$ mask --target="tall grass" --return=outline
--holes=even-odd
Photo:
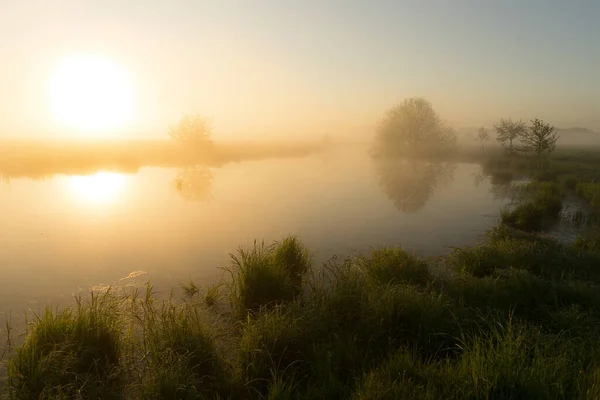
[[[528,184],[518,186],[517,191],[522,199],[521,203],[511,210],[507,209],[502,210],[501,215],[501,221],[505,224],[526,231],[535,231],[540,230],[545,226],[557,220],[563,207],[562,198],[564,194],[559,185],[553,182],[543,182],[535,181]]]
[[[583,198],[588,201],[591,206],[594,210],[600,210],[600,182],[579,182],[576,186],[576,193]]]
[[[145,299],[141,302],[143,346],[144,358],[147,373],[142,376],[141,391],[149,398],[171,399],[176,398],[195,398],[208,394],[227,394],[230,387],[226,377],[224,362],[217,351],[216,338],[216,330],[210,326],[212,322],[198,305],[189,303],[175,304],[171,301],[154,302],[149,286]]]
[[[358,256],[357,261],[358,266],[367,274],[380,283],[404,283],[425,284],[430,278],[430,274],[428,265],[416,255],[408,252],[399,247],[389,248],[372,249],[368,255]]]
[[[422,359],[409,350],[403,349],[395,353],[385,362],[368,373],[360,382],[353,399],[470,399],[513,398],[538,399],[587,398],[597,392],[597,377],[588,378],[585,373],[590,369],[596,374],[597,365],[592,356],[586,354],[585,343],[572,344],[558,336],[544,334],[539,328],[526,325],[516,326],[509,321],[505,326],[497,325],[490,331],[465,344],[464,351],[456,361],[448,360],[440,362]]]
[[[13,398],[56,398],[239,399],[394,399],[398,398],[449,399],[504,398],[596,398],[600,393],[600,342],[600,279],[598,254],[578,247],[563,244],[547,237],[500,226],[489,233],[488,242],[472,248],[457,249],[442,261],[456,273],[447,275],[431,274],[426,261],[398,247],[375,249],[364,255],[339,261],[333,259],[321,268],[311,268],[310,254],[296,238],[291,237],[267,246],[259,243],[232,256],[231,279],[206,291],[192,282],[182,285],[185,296],[181,301],[172,297],[161,299],[149,284],[145,293],[93,295],[89,302],[79,302],[76,308],[55,312],[50,310],[35,320],[24,344],[11,356],[9,374]],[[229,287],[229,300],[219,294],[220,287]]]
[[[288,237],[280,242],[276,242],[270,246],[266,246],[264,242],[259,244],[255,242],[253,248],[249,249],[239,248],[237,254],[230,254],[232,265],[230,271],[232,279],[230,297],[232,307],[243,317],[246,312],[256,312],[262,307],[291,301],[301,292],[303,277],[308,270],[311,264],[310,254],[295,237]]]
[[[121,394],[121,376],[120,363],[122,347],[121,314],[118,305],[110,293],[92,296],[89,302],[84,302],[78,297],[76,308],[59,311],[48,309],[41,315],[37,316],[23,346],[16,350],[15,356],[10,360],[8,371],[13,398],[22,399],[84,396],[90,398],[101,396],[105,398],[119,398]]]
[[[537,276],[549,279],[572,279],[585,280],[600,283],[600,256],[589,251],[583,251],[577,244],[573,245],[565,244],[549,236],[529,234],[501,226],[490,231],[488,242],[477,246],[454,249],[445,259],[445,263],[460,274],[466,274],[478,277],[491,276],[495,271],[512,269],[525,270]]]

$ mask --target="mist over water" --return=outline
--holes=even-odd
[[[178,283],[193,279],[201,284],[217,281],[223,272],[217,267],[228,264],[228,254],[240,246],[251,245],[254,240],[269,242],[289,234],[297,234],[313,251],[317,264],[335,255],[342,257],[365,251],[374,246],[399,245],[427,256],[444,255],[450,247],[472,244],[494,223],[507,198],[494,195],[490,181],[485,177],[477,178],[479,165],[402,159],[371,159],[363,147],[350,146],[300,157],[283,157],[226,164],[220,167],[193,165],[178,168],[142,167],[133,173],[100,171],[89,175],[54,175],[42,180],[15,178],[0,186],[0,217],[3,222],[0,231],[0,264],[3,268],[2,312],[71,301],[71,293],[114,286],[141,284],[149,280],[161,290],[167,291]]]

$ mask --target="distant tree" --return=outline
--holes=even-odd
[[[482,150],[482,151],[485,155],[485,151],[484,142],[488,140],[489,140],[490,136],[488,131],[483,127],[483,126],[479,128],[478,133],[478,137],[481,142]]]
[[[508,152],[512,154],[514,150],[513,141],[521,136],[525,132],[526,128],[526,124],[521,121],[513,121],[510,119],[501,119],[499,123],[495,125],[495,129],[497,133],[497,141],[501,143],[506,149],[507,147]]]
[[[544,153],[550,153],[555,149],[557,140],[558,140],[559,136],[555,127],[549,124],[545,123],[541,120],[537,118],[531,121],[531,125],[521,134],[519,138],[522,143],[522,150],[534,152],[537,156],[538,162],[538,168],[541,168],[542,162],[542,157]]]
[[[174,140],[183,145],[189,150],[195,151],[208,148],[213,144],[210,138],[211,128],[211,123],[209,119],[196,115],[195,116],[187,115],[182,117],[176,125],[170,127],[169,134]]]
[[[456,134],[438,115],[434,110],[430,102],[421,97],[407,98],[400,104],[388,110],[377,129],[376,142],[379,152],[386,155],[397,154],[403,151],[434,151],[453,147],[456,141]]]

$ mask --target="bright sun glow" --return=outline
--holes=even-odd
[[[126,183],[125,175],[117,173],[105,172],[99,172],[95,174],[87,176],[70,176],[68,183],[70,188],[78,200],[94,205],[101,205],[110,203],[116,200],[123,190]]]
[[[63,59],[57,66],[51,84],[52,104],[55,117],[63,124],[77,130],[81,134],[95,134],[124,128],[131,121],[132,115],[132,88],[131,81],[123,69],[117,64],[103,58],[91,57],[82,57]]]

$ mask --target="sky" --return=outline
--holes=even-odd
[[[214,139],[262,138],[291,139],[328,135],[358,139],[372,136],[374,127],[387,109],[407,97],[422,96],[430,100],[439,114],[456,128],[492,125],[502,117],[530,119],[539,117],[557,126],[586,126],[600,130],[600,1],[594,0],[320,0],[156,1],[88,0],[66,1],[0,0],[0,137],[51,137],[76,130],[61,125],[53,108],[50,83],[61,60],[70,57],[102,57],[119,66],[126,73],[131,90],[132,108],[130,121],[106,134],[126,138],[160,138],[185,114],[199,114],[212,119]]]

